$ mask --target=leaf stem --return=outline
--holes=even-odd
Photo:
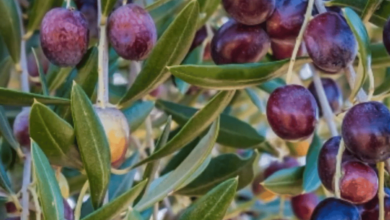
[[[31,175],[31,156],[29,152],[26,152],[25,155],[24,167],[23,172],[22,191],[22,212],[21,219],[24,220],[28,220],[29,218],[29,198],[28,187],[30,183]]]
[[[99,18],[100,30],[98,50],[98,76],[99,74],[98,82],[98,86],[97,105],[102,108],[106,107],[109,101],[109,90],[108,67],[108,53],[107,36],[107,32],[106,34],[107,29],[106,22],[107,18],[103,17],[101,13],[101,0],[99,0],[98,3]]]
[[[354,69],[352,65],[348,65],[345,69],[347,80],[351,88],[353,88],[356,80],[356,74]],[[363,89],[360,89],[358,92],[357,96],[356,96],[358,101],[360,102],[364,102],[364,101],[368,100],[367,94],[365,93]]]
[[[336,160],[336,170],[334,180],[334,185],[336,198],[341,198],[340,189],[340,180],[342,176],[341,168],[342,164],[342,157],[345,150],[345,147],[343,139],[341,139]]]
[[[333,119],[334,116],[331,108],[327,99],[321,79],[318,73],[312,65],[310,65],[310,69],[312,70],[313,78],[314,85],[319,98],[321,109],[322,109],[323,117],[327,124],[329,129],[332,136],[332,137],[337,136],[338,136],[338,133],[336,125]]]
[[[379,220],[385,220],[385,216],[384,197],[385,194],[384,189],[384,176],[385,166],[385,162],[381,162],[377,165],[379,166],[378,172],[379,170],[378,176],[379,174],[379,188],[378,192],[379,206]]]
[[[309,0],[307,9],[305,15],[304,21],[301,28],[295,44],[291,58],[288,69],[286,79],[287,84],[290,84],[292,81],[293,68],[295,63],[298,51],[301,44],[306,27],[311,17],[312,13],[313,6],[314,4],[314,0]]]
[[[74,214],[74,218],[75,220],[79,220],[80,219],[82,203],[83,203],[83,199],[89,187],[89,184],[88,179],[84,184],[80,192],[75,209]]]

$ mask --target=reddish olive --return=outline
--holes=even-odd
[[[339,86],[337,85],[336,81],[330,78],[321,78],[321,80],[325,93],[328,102],[334,114],[335,113],[336,114],[341,112],[342,105],[343,103],[341,90]],[[322,108],[321,108],[319,99],[314,83],[310,83],[310,84],[308,88],[315,98],[319,108],[319,115],[322,116]]]
[[[239,22],[246,25],[257,25],[263,23],[266,19],[270,17],[273,12],[275,8],[275,0],[223,0],[222,2],[225,9],[228,13],[232,17]]]

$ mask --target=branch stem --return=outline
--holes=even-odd
[[[99,18],[100,30],[98,50],[98,88],[97,101],[97,105],[102,108],[105,108],[109,102],[109,89],[108,68],[108,54],[107,35],[106,31],[107,31],[106,21],[107,19],[101,15],[101,0],[99,0],[98,3]]]
[[[351,88],[353,88],[355,85],[356,78],[356,74],[354,69],[352,65],[348,65],[345,69],[347,80]],[[356,96],[358,101],[361,102],[367,101],[368,100],[368,96],[367,95],[363,89],[360,89],[358,92],[357,96]]]
[[[378,172],[379,178],[379,188],[378,192],[379,208],[379,220],[385,220],[385,208],[384,201],[385,197],[384,186],[384,178],[385,166],[385,162],[381,162],[378,164],[379,168],[379,174]]]
[[[69,9],[71,5],[71,0],[66,0],[66,8]]]
[[[336,162],[336,169],[334,181],[334,185],[336,198],[341,198],[340,187],[340,180],[342,176],[341,168],[342,162],[342,157],[345,150],[345,145],[343,140],[341,138],[340,145],[338,151]]]
[[[29,198],[28,187],[30,183],[31,177],[31,156],[29,152],[26,152],[25,155],[24,167],[23,172],[22,191],[22,212],[21,219],[24,220],[28,220],[29,218]]]

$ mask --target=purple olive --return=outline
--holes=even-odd
[[[326,96],[328,102],[333,112],[333,113],[337,114],[337,113],[341,112],[342,104],[343,101],[342,98],[341,90],[337,84],[336,81],[330,78],[321,78],[321,80]],[[308,88],[309,90],[313,95],[316,100],[319,107],[319,113],[321,117],[322,115],[322,110],[317,92],[315,88],[315,86],[313,82],[311,82]]]
[[[271,16],[275,8],[275,0],[223,0],[222,2],[225,9],[228,13],[231,16],[240,23],[247,25],[257,25],[263,23],[267,18]]]
[[[291,58],[294,48],[296,41],[296,39],[271,39],[271,46],[274,58],[275,58],[278,60],[286,59]],[[301,56],[303,55],[302,46],[301,46],[298,51],[297,56]]]
[[[23,108],[23,109],[16,117],[14,121],[13,128],[13,132],[17,140],[20,144],[23,147],[30,148],[30,144],[29,123],[30,112],[30,108]]]
[[[386,49],[389,54],[390,54],[390,19],[388,19],[385,24],[383,28],[383,42]]]

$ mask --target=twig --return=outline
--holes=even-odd
[[[285,197],[286,196],[281,195],[283,196],[280,196],[280,203],[279,212],[279,216],[282,220],[284,216]]]
[[[341,139],[339,148],[337,156],[336,165],[336,169],[334,181],[335,194],[337,198],[341,198],[340,191],[340,184],[339,186],[340,180],[342,175],[341,170],[342,157],[345,149],[344,141]]]
[[[355,84],[356,78],[356,74],[354,69],[352,65],[348,65],[345,69],[347,80],[351,88],[353,88]],[[367,94],[365,93],[363,89],[358,90],[357,99],[359,102],[363,102],[367,100],[368,100]]]
[[[379,165],[379,186],[378,194],[379,204],[379,220],[385,220],[385,212],[384,201],[385,197],[384,186],[384,176],[385,166],[385,162],[381,162],[377,165]]]
[[[127,89],[129,89],[132,85],[137,77],[137,76],[141,70],[141,61],[131,61],[130,65],[130,69],[128,79]]]
[[[99,18],[100,30],[99,40],[98,53],[98,73],[99,77],[98,82],[98,92],[97,103],[101,108],[105,108],[109,101],[109,90],[108,67],[108,58],[107,53],[108,49],[106,32],[107,28],[106,23],[107,18],[103,17],[101,13],[101,0],[99,0],[98,3]]]
[[[83,203],[83,199],[89,187],[89,183],[90,182],[86,181],[81,190],[78,198],[74,213],[74,218],[75,220],[79,220],[80,219],[82,203]]]
[[[29,212],[29,198],[28,187],[30,183],[31,175],[31,156],[29,152],[26,152],[25,155],[24,168],[23,172],[22,191],[22,209],[23,207],[21,218],[23,220],[28,220]]]
[[[323,13],[327,12],[327,10],[325,6],[324,5],[322,0],[315,0],[315,4],[317,9],[320,14]]]
[[[71,5],[71,0],[66,0],[66,4],[67,2],[66,7],[68,9],[69,9]]]
[[[22,14],[20,7],[17,7],[18,14],[19,16],[21,36],[23,39],[22,38],[21,45],[21,54],[20,61],[17,65],[16,63],[16,69],[17,71],[20,75],[20,80],[21,90],[24,92],[29,92],[30,90],[28,78],[27,60],[26,53],[26,39],[23,38],[24,33],[23,19]],[[16,0],[15,0],[18,5],[19,5],[18,1]]]
[[[35,189],[31,186],[29,187],[28,188],[33,198],[35,207],[36,216],[36,220],[41,220],[41,213],[42,213],[39,203],[38,197],[35,191]]]

